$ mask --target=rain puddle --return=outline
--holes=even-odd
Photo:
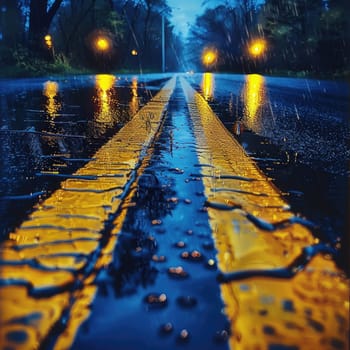
[[[8,234],[30,213],[34,204],[49,196],[59,185],[62,180],[72,178],[72,173],[92,160],[92,155],[116,133],[160,88],[166,79],[154,77],[153,81],[146,78],[127,76],[118,77],[113,75],[98,75],[94,76],[73,77],[54,79],[36,79],[5,81],[0,88],[0,109],[1,113],[0,128],[1,165],[0,182],[0,241],[6,239]]]
[[[246,76],[234,75],[228,76],[209,73],[194,75],[188,79],[203,96],[226,127],[236,138],[248,154],[281,191],[283,196],[291,206],[291,210],[297,215],[303,215],[318,225],[312,232],[324,242],[334,244],[347,234],[348,182],[348,162],[350,158],[348,143],[350,132],[347,120],[349,106],[347,96],[348,87],[341,83],[324,81],[296,79],[268,78],[255,74]]]
[[[196,148],[193,142],[193,134],[184,97],[178,85],[170,101],[168,111],[161,134],[155,145],[149,164],[139,179],[137,193],[128,207],[128,213],[118,240],[112,265],[106,270],[102,270],[97,280],[99,291],[93,306],[93,313],[81,328],[77,336],[73,349],[87,348],[92,342],[97,342],[105,349],[113,349],[117,343],[120,348],[135,349],[172,349],[186,345],[193,349],[226,349],[229,335],[229,326],[222,312],[223,305],[220,296],[220,290],[216,280],[217,273],[214,247],[208,222],[207,211],[202,209],[205,202],[201,178],[193,175],[198,170]]]
[[[27,348],[35,348],[39,342],[41,348],[49,348],[58,341],[57,348],[69,348],[68,341],[74,336],[75,328],[89,313],[89,304],[95,295],[96,285],[92,283],[101,267],[109,265],[117,236],[110,230],[119,231],[125,215],[122,208],[133,184],[154,137],[161,124],[163,114],[174,86],[174,80],[169,80],[159,92],[120,130],[94,153],[93,159],[63,181],[58,189],[36,206],[29,219],[23,222],[0,247],[1,260],[0,299],[2,310],[7,310],[1,316],[0,342],[9,348],[20,342]],[[21,320],[38,310],[43,310],[33,328]],[[63,329],[72,335],[57,338]],[[147,130],[145,117],[151,119],[151,129]],[[15,338],[15,334],[21,334],[20,339]]]
[[[314,223],[299,216],[293,216],[284,200],[278,195],[278,191],[265,177],[241,148],[222,126],[203,98],[181,79],[187,98],[195,134],[200,145],[208,147],[208,153],[198,156],[204,164],[209,163],[214,166],[214,170],[203,168],[202,173],[206,175],[215,174],[213,178],[202,176],[208,207],[207,207],[216,247],[219,271],[218,278],[221,283],[222,297],[225,303],[225,310],[231,322],[230,347],[235,348],[292,348],[296,349],[320,347],[329,348],[336,343],[342,348],[346,347],[349,304],[348,299],[348,282],[345,274],[333,264],[339,256],[340,242],[324,243],[312,235],[310,228],[314,229]],[[244,181],[236,179],[221,179],[221,174],[228,175],[230,171],[252,181]],[[342,328],[334,327],[335,321],[342,319]],[[295,332],[290,330],[294,326]]]
[[[333,248],[317,242],[308,229],[314,229],[313,222],[288,213],[289,207],[236,143],[230,138],[202,99],[189,99],[190,91],[180,77],[182,88],[177,84],[168,106],[163,125],[158,128],[175,80],[171,80],[162,91],[121,130],[94,154],[65,155],[63,159],[86,160],[96,157],[74,173],[39,169],[39,179],[62,179],[61,188],[44,201],[29,221],[24,222],[11,239],[3,244],[4,259],[2,268],[7,274],[0,282],[0,291],[10,311],[3,331],[9,343],[33,344],[42,339],[41,348],[68,348],[74,338],[73,349],[92,348],[114,349],[116,345],[123,349],[174,349],[185,346],[192,349],[227,349],[228,343],[248,345],[261,339],[271,348],[292,348],[287,344],[299,344],[302,333],[309,332],[308,344],[315,345],[321,332],[326,333],[325,342],[336,341],[343,345],[346,307],[345,295],[347,290],[343,274],[332,265]],[[37,198],[42,195],[38,190],[32,194]],[[42,306],[46,309],[39,312],[32,312]],[[44,324],[54,325],[49,330]],[[321,309],[319,300],[325,300]],[[339,329],[332,327],[338,321]],[[157,136],[152,146],[153,135]]]

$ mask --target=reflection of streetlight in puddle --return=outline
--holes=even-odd
[[[138,111],[139,107],[138,90],[137,91],[138,86],[138,82],[137,77],[133,77],[132,79],[131,88],[132,97],[130,101],[129,107],[130,111],[130,115],[133,116]]]
[[[138,81],[137,77],[133,77],[132,79],[132,83],[131,88],[133,97],[138,97],[137,86],[138,88]]]
[[[43,95],[47,97],[47,100],[45,106],[45,110],[47,113],[51,118],[55,118],[57,114],[61,107],[61,104],[54,98],[56,97],[58,93],[59,87],[58,83],[53,81],[48,81],[44,83]]]
[[[214,95],[214,89],[215,85],[214,81],[214,77],[213,73],[208,73],[208,72],[203,74],[202,82],[201,86],[203,95],[206,100],[210,100],[213,99]]]
[[[261,122],[262,106],[264,105],[266,98],[265,80],[263,76],[256,74],[246,75],[246,81],[242,93],[244,120],[247,127],[252,130],[256,132],[260,130],[261,126]]]
[[[113,114],[112,105],[114,101],[112,94],[112,89],[116,80],[115,76],[106,74],[100,74],[96,76],[96,82],[97,96],[96,101],[98,110],[95,114],[95,121],[102,123],[110,123],[113,119]]]

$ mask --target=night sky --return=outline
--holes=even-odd
[[[196,17],[204,12],[206,7],[214,7],[223,2],[216,0],[206,1],[209,3],[205,6],[202,6],[204,0],[167,0],[168,6],[172,7],[173,15],[173,19],[172,21],[175,26],[176,30],[180,32],[185,36],[188,34],[189,25],[194,23]]]

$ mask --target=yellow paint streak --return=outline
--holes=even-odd
[[[118,197],[127,185],[137,181],[137,176],[143,169],[142,164],[147,158],[147,153],[161,125],[166,107],[175,85],[175,78],[168,81],[158,94],[145,106],[112,138],[93,155],[93,160],[77,171],[76,176],[95,176],[90,179],[69,179],[61,183],[61,188],[57,190],[48,198],[36,206],[35,210],[25,222],[14,232],[10,234],[10,240],[0,247],[1,260],[9,263],[0,266],[0,277],[5,280],[11,279],[28,281],[34,290],[47,286],[63,286],[79,278],[84,287],[70,294],[65,292],[50,297],[34,298],[28,295],[25,287],[19,286],[0,287],[0,344],[5,347],[20,349],[35,349],[43,340],[66,307],[70,307],[72,316],[66,331],[58,341],[57,349],[68,349],[73,341],[75,333],[79,326],[90,314],[90,306],[95,296],[96,287],[91,285],[95,277],[95,271],[84,277],[79,270],[100,246],[101,231],[109,214],[117,211],[122,203],[128,202]],[[122,210],[120,215],[116,218],[114,230],[107,244],[102,250],[95,264],[95,268],[106,266],[111,262],[118,234],[126,214],[126,210]],[[7,335],[13,330],[24,332],[27,338],[22,344],[14,343]],[[34,316],[30,324],[21,323],[11,324],[10,320]],[[24,259],[33,265],[14,265],[10,262],[21,263]],[[39,263],[44,269],[35,269],[35,263]]]
[[[55,344],[54,350],[70,349],[76,334],[81,324],[88,318],[91,313],[91,305],[93,301],[91,295],[96,296],[96,285],[91,285],[96,277],[96,273],[94,272],[86,279],[84,288],[75,292],[76,303],[73,306],[71,312],[71,316],[68,321],[68,325]],[[117,242],[117,236],[121,229],[127,214],[127,209],[123,209],[118,217],[115,219],[111,237],[105,247],[102,249],[100,257],[95,266],[95,271],[99,271],[99,269],[107,267],[111,262],[113,257],[113,253]],[[130,192],[124,201],[123,206],[127,207],[132,200],[137,190],[137,185],[138,181],[136,180],[131,189]],[[141,175],[148,164],[149,164],[150,154],[145,157],[145,158],[138,170],[138,175]],[[148,153],[152,153],[151,149]]]
[[[0,300],[7,302],[2,305],[0,316],[0,340],[1,348],[5,348],[6,343],[10,343],[13,349],[20,350],[37,349],[41,334],[47,334],[54,323],[60,318],[62,309],[68,306],[69,294],[65,293],[58,294],[51,297],[46,298],[44,303],[41,298],[37,299],[28,296],[26,287],[10,286],[0,288]],[[17,343],[5,342],[6,336],[11,331],[22,331],[24,329],[28,337],[27,341],[22,343]],[[23,316],[28,316],[28,326],[26,327],[21,322],[13,322],[11,325],[11,321],[23,318]]]
[[[224,211],[208,208],[209,220],[215,242],[219,269],[224,272],[282,267],[286,266],[299,255],[303,247],[313,244],[315,240],[308,229],[298,224],[270,233],[260,230],[246,218],[245,211],[269,222],[275,222],[292,216],[279,192],[260,171],[236,141],[220,122],[203,97],[193,90],[182,77],[181,82],[186,96],[198,147],[205,148],[205,152],[199,153],[199,163],[210,166],[202,167],[203,180],[206,198],[212,202],[224,204],[240,204],[243,210]],[[346,349],[348,344],[347,336],[349,329],[349,285],[342,272],[338,269],[333,261],[321,256],[316,256],[306,269],[293,278],[284,280],[264,277],[253,277],[246,280],[227,283],[220,286],[226,314],[231,323],[230,348],[236,350],[258,349],[267,350],[271,344],[281,344],[285,346],[295,346],[301,349],[331,349],[331,342],[335,339],[343,343]],[[255,179],[251,182],[228,179],[224,175],[242,176]],[[264,193],[267,197],[261,197],[250,194],[234,192],[231,190],[238,190],[253,193]],[[218,189],[225,189],[224,191],[214,192]]]

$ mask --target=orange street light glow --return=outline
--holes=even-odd
[[[138,54],[137,50],[133,49],[131,52],[131,53],[133,56],[137,56]]]
[[[215,51],[211,50],[205,50],[203,53],[202,58],[202,62],[207,66],[212,64],[216,61],[217,57],[217,53]]]
[[[106,38],[100,37],[98,38],[97,38],[96,42],[96,46],[98,50],[102,51],[106,51],[108,50],[110,46],[109,42]]]
[[[249,47],[249,51],[251,55],[257,57],[261,55],[265,52],[266,48],[266,42],[262,39],[261,39],[254,41]]]
[[[44,37],[44,38],[46,46],[50,49],[52,46],[52,41],[51,34],[50,36],[49,34]]]

